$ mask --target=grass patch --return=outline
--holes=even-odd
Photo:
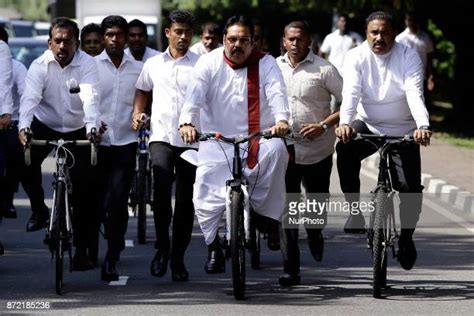
[[[434,137],[437,139],[445,141],[449,143],[457,146],[474,150],[474,138],[467,137],[463,136],[457,136],[459,135],[443,132],[436,133],[435,131]]]

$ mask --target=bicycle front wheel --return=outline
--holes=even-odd
[[[66,229],[66,220],[65,216],[66,212],[66,205],[65,201],[66,197],[66,187],[64,182],[58,181],[56,184],[56,195],[55,193],[56,200],[54,204],[55,208],[54,212],[55,216],[52,236],[54,241],[55,273],[55,285],[57,295],[62,295],[63,279],[64,258],[63,247],[63,240],[62,231]]]
[[[376,193],[374,217],[373,228],[373,298],[381,298],[381,289],[386,286],[387,268],[388,232],[387,231],[387,211],[389,207],[388,203],[391,201],[387,198],[387,193],[384,188],[380,188]]]
[[[139,164],[137,176],[137,195],[138,221],[137,225],[138,231],[138,244],[146,244],[146,218],[147,194],[147,169],[148,157],[140,155],[139,160]]]
[[[233,189],[231,193],[231,232],[230,249],[231,253],[232,269],[233,291],[235,299],[242,300],[245,298],[245,242],[244,219],[243,193],[240,188],[238,189]]]

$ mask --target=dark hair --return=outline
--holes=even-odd
[[[346,21],[350,19],[349,18],[347,14],[343,13],[344,14],[339,14],[338,16],[338,20],[341,18],[345,18]]]
[[[0,40],[2,40],[6,43],[8,44],[8,41],[9,37],[7,32],[4,27],[0,27]]]
[[[241,15],[239,16],[233,16],[228,19],[224,28],[223,34],[227,34],[228,27],[229,28],[234,25],[241,25],[245,27],[249,28],[250,34],[252,39],[254,36],[254,23],[249,17]]]
[[[393,28],[395,27],[394,20],[392,16],[392,15],[382,11],[377,11],[372,13],[367,17],[366,22],[366,29],[370,21],[377,20],[384,20],[389,22]]]
[[[138,27],[142,29],[146,37],[148,37],[147,31],[147,27],[145,23],[144,24],[141,20],[135,19],[128,23],[128,29],[132,28],[133,27]]]
[[[213,22],[207,22],[201,25],[201,34],[205,33],[206,32],[210,34],[215,34],[219,35],[221,32],[219,25]]]
[[[169,25],[170,27],[173,23],[186,24],[191,27],[192,27],[194,22],[194,18],[192,14],[187,11],[183,10],[175,10],[170,13],[168,18],[169,20]]]
[[[128,24],[126,20],[122,16],[114,15],[109,15],[102,20],[101,25],[101,30],[102,34],[104,34],[106,29],[111,28],[116,26],[120,28],[126,33],[128,33]]]
[[[81,29],[81,33],[80,37],[81,41],[84,41],[85,36],[88,34],[93,33],[97,33],[101,34],[101,26],[97,24],[93,23],[91,23],[86,25]]]
[[[293,21],[287,24],[284,29],[284,35],[290,28],[294,28],[302,30],[305,35],[310,36],[311,33],[310,30],[308,22],[304,20],[296,20],[298,21]]]
[[[49,38],[52,39],[52,30],[55,28],[69,28],[73,30],[76,41],[80,40],[79,39],[79,29],[76,22],[75,22],[68,18],[64,17],[59,17],[55,19],[54,19],[49,30]]]

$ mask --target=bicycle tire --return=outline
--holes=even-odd
[[[239,187],[238,189],[233,189],[231,193],[231,236],[230,247],[232,267],[232,273],[233,293],[236,300],[243,300],[245,297],[245,242],[244,219],[243,192]]]
[[[138,221],[137,225],[138,241],[139,244],[146,244],[146,219],[147,197],[147,171],[148,157],[140,155],[138,163],[139,163],[138,171],[137,191],[137,195]]]
[[[251,266],[253,270],[257,270],[260,269],[260,233],[257,229],[253,223],[251,223],[250,226],[250,245],[249,249],[251,262]]]
[[[61,231],[66,228],[65,221],[66,205],[65,201],[66,187],[65,183],[59,180],[56,184],[56,196],[54,215],[55,213],[55,222],[53,228],[53,233],[52,235],[55,240],[54,244],[55,270],[55,284],[56,292],[59,296],[62,294],[63,280],[64,256],[63,249],[63,243]]]
[[[387,209],[389,201],[386,190],[383,186],[376,192],[373,231],[373,298],[380,298],[381,294],[382,288],[386,286],[387,266],[387,231],[386,227],[387,221]]]

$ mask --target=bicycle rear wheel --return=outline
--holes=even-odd
[[[63,237],[61,232],[66,229],[65,220],[66,207],[65,200],[66,188],[64,182],[58,181],[56,184],[56,196],[54,215],[55,213],[55,221],[52,234],[54,242],[55,272],[55,285],[57,295],[62,295],[63,279],[64,258],[63,245]]]
[[[256,270],[260,269],[260,233],[257,229],[252,220],[251,221],[250,226],[249,231],[250,229],[250,242],[249,249],[252,269]]]
[[[387,230],[387,212],[390,200],[388,199],[386,189],[383,187],[376,192],[373,231],[373,298],[381,298],[381,289],[386,286],[387,268],[388,233]]]
[[[231,193],[231,233],[230,248],[232,265],[232,269],[233,291],[235,299],[242,300],[245,298],[245,242],[244,219],[243,192],[239,187],[238,189],[233,189]]]
[[[137,227],[138,231],[138,244],[146,244],[146,218],[147,194],[147,171],[148,157],[144,155],[140,155],[138,163],[139,163],[137,177],[137,197],[138,219]]]

